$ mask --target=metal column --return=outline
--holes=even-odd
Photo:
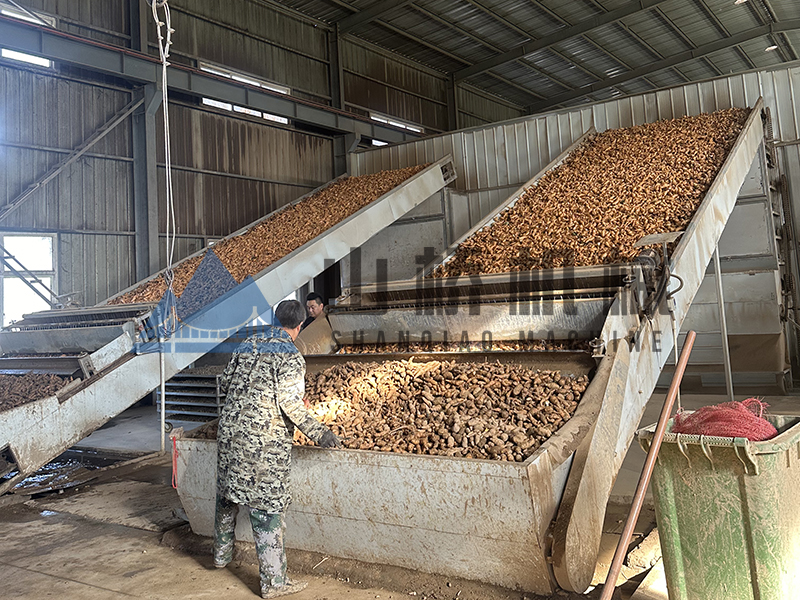
[[[136,50],[140,52],[147,53],[148,40],[147,31],[148,15],[150,15],[149,8],[145,0],[128,0],[129,5],[130,25],[130,32],[131,40],[130,45],[131,49]]]
[[[356,150],[361,140],[360,134],[347,134],[335,137],[333,146],[334,152],[334,171],[333,176],[336,177],[349,173],[350,169],[349,160],[350,154]]]
[[[713,260],[717,290],[717,294],[720,326],[724,365],[726,386],[727,394],[732,402],[734,398],[730,353],[728,339],[727,325],[725,312],[721,270],[719,258],[719,250],[716,246],[713,255]]]
[[[133,120],[133,154],[134,158],[133,177],[135,236],[136,275],[140,280],[159,270],[158,225],[158,195],[156,151],[156,130],[155,115],[162,101],[162,94],[155,84],[147,84],[135,93],[142,95],[144,99],[143,109],[135,114]]]
[[[447,85],[447,100],[448,122],[448,129],[452,131],[459,129],[458,89],[458,84],[453,74],[451,73],[448,78]]]
[[[344,109],[344,100],[343,73],[341,63],[340,36],[338,25],[334,25],[333,30],[328,33],[329,83],[329,91],[331,98],[331,105],[335,108],[340,109]]]

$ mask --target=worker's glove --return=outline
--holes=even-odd
[[[321,436],[319,442],[318,440],[318,445],[324,448],[342,448],[342,443],[339,437],[335,435],[332,431],[328,430]]]

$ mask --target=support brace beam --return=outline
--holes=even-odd
[[[385,17],[387,13],[401,8],[411,3],[414,0],[382,0],[375,3],[366,9],[346,17],[338,22],[339,29],[342,34],[347,33],[377,18]]]
[[[39,189],[55,178],[70,165],[76,161],[137,109],[142,102],[141,100],[132,100],[105,123],[80,145],[43,175],[25,189],[22,193],[0,208],[0,223]]]
[[[419,136],[411,132],[373,121],[347,112],[225,78],[174,63],[169,68],[168,83],[169,89],[198,97],[204,97],[274,114],[336,134],[353,133],[394,143],[415,139]],[[38,26],[18,20],[0,16],[0,38],[4,47],[116,77],[140,84],[155,83],[161,80],[161,64],[159,60],[144,54]]]
[[[158,175],[156,159],[156,114],[162,103],[162,93],[156,84],[148,84],[135,93],[143,104],[143,109],[134,115],[133,122],[132,139],[134,163],[133,168],[134,221],[135,227],[135,260],[137,280],[143,279],[159,270],[158,201]]]
[[[361,140],[361,135],[350,135],[339,136],[334,139],[334,175],[337,177],[345,174],[349,172],[349,155],[356,150]]]

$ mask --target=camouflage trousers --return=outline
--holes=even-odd
[[[244,506],[244,510],[248,510],[258,557],[262,589],[281,586],[287,583],[287,566],[283,540],[284,522],[283,514],[274,514]],[[234,532],[239,505],[217,494],[215,520],[214,549],[214,562],[216,566],[223,566],[232,561],[235,539]]]

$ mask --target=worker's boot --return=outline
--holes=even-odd
[[[299,581],[287,580],[286,584],[278,586],[261,587],[261,594],[262,598],[269,599],[293,594],[301,591],[307,587],[308,582],[304,581]]]

